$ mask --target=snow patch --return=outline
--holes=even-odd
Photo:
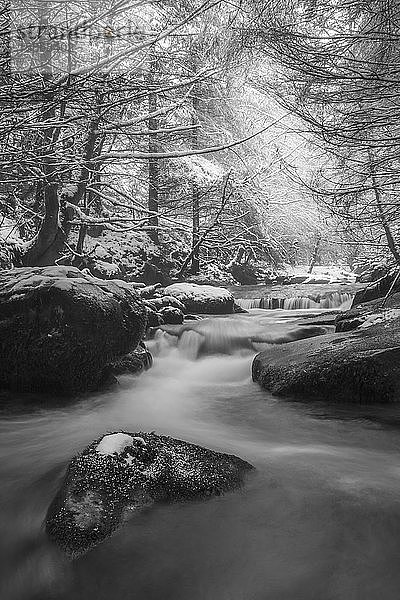
[[[22,241],[21,240],[17,223],[14,220],[4,217],[0,221],[0,240],[6,240],[10,242],[18,243]]]
[[[200,184],[204,185],[212,183],[222,178],[224,174],[224,171],[219,164],[213,162],[203,156],[190,156],[181,158],[181,163],[186,169],[190,175],[191,178],[196,180]]]
[[[355,273],[351,272],[349,268],[335,265],[328,266],[318,265],[314,266],[311,274],[308,272],[310,268],[306,265],[299,265],[295,267],[290,267],[288,264],[287,269],[288,273],[292,272],[293,275],[298,277],[303,276],[308,278],[302,283],[312,283],[318,280],[326,280],[326,283],[354,283],[357,277]]]
[[[77,193],[78,189],[78,188],[77,184],[71,183],[67,183],[65,184],[64,184],[61,190],[61,193],[64,197],[69,198],[73,198],[76,193]]]
[[[382,313],[374,313],[368,316],[365,320],[359,327],[359,329],[365,329],[377,324],[387,322],[399,317],[400,315],[400,309],[391,309],[385,311]]]
[[[106,455],[119,454],[123,452],[128,446],[132,446],[134,442],[134,437],[124,433],[115,433],[104,436],[97,446],[96,450],[99,454]]]

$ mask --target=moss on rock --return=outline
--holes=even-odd
[[[103,379],[105,367],[118,358],[134,350],[144,334],[146,322],[146,310],[138,294],[130,285],[120,281],[103,281],[85,274],[73,267],[34,267],[8,270],[0,273],[0,386],[6,388],[57,393],[76,393],[96,389]]]
[[[51,539],[71,557],[80,555],[110,536],[130,515],[157,502],[175,502],[206,499],[237,488],[243,483],[245,474],[253,468],[249,463],[235,456],[215,452],[171,437],[141,432],[133,433],[117,432],[109,434],[95,441],[71,461],[62,486],[48,510],[46,521],[46,530]]]

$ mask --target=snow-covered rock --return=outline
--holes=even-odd
[[[46,521],[46,530],[51,539],[72,557],[81,555],[111,535],[129,516],[138,517],[142,509],[158,502],[175,502],[208,499],[232,490],[242,485],[246,474],[253,468],[249,463],[235,456],[220,453],[170,437],[141,432],[135,433],[115,432],[110,433],[95,441],[71,461],[63,483],[48,511]]]
[[[115,279],[119,279],[121,275],[120,270],[118,265],[114,263],[110,263],[102,260],[96,260],[91,266],[91,273],[96,277],[107,280]]]
[[[316,285],[317,284],[342,284],[355,283],[357,276],[355,273],[351,272],[349,268],[338,266],[324,266],[318,265],[314,267],[311,274],[309,272],[309,266],[305,265],[300,265],[293,267],[289,265],[286,265],[284,274],[282,272],[284,283],[289,284],[296,284],[300,283]]]
[[[134,438],[130,435],[120,432],[112,434],[105,435],[98,444],[96,448],[96,452],[103,455],[121,454],[127,446],[132,446],[134,442]]]
[[[146,310],[137,292],[128,284],[121,281],[104,281],[85,274],[73,267],[32,267],[0,272],[0,319],[2,326],[0,341],[0,387],[36,391],[48,391],[54,393],[75,393],[94,389],[100,385],[109,369],[108,365],[119,357],[133,351],[143,336],[146,323]]]
[[[199,285],[191,283],[179,283],[168,286],[164,290],[164,294],[176,297],[185,306],[186,312],[191,313],[218,314],[230,314],[234,312],[234,298],[230,292],[224,288],[205,285]]]

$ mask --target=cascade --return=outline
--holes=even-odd
[[[196,331],[192,330],[186,330],[179,336],[178,343],[178,349],[180,354],[192,360],[196,359],[198,357],[203,341],[203,336]]]
[[[235,301],[237,305],[246,310],[257,308],[260,308],[261,306],[262,299],[260,298],[257,298],[253,299],[236,299]]]
[[[297,296],[289,298],[279,298],[269,297],[250,299],[235,299],[236,303],[242,308],[247,310],[256,308],[270,310],[276,309],[293,310],[316,309],[328,309],[339,308],[343,310],[349,309],[353,298],[353,294],[338,292],[332,292],[323,298],[315,299],[305,296]]]

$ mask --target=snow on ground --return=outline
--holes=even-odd
[[[4,218],[0,218],[0,238],[9,242],[21,242],[21,240],[17,224],[15,221],[6,217],[2,217]]]
[[[296,276],[303,276],[308,278],[303,283],[311,283],[316,280],[325,279],[330,283],[345,282],[354,283],[356,280],[356,275],[348,267],[334,266],[316,266],[312,269],[312,274],[308,273],[310,267],[306,265],[299,265],[295,267],[288,267],[288,272]]]
[[[379,323],[386,323],[392,320],[400,317],[400,309],[390,309],[380,313],[374,313],[368,316],[365,320],[359,327],[359,329],[363,329],[368,328]]]

